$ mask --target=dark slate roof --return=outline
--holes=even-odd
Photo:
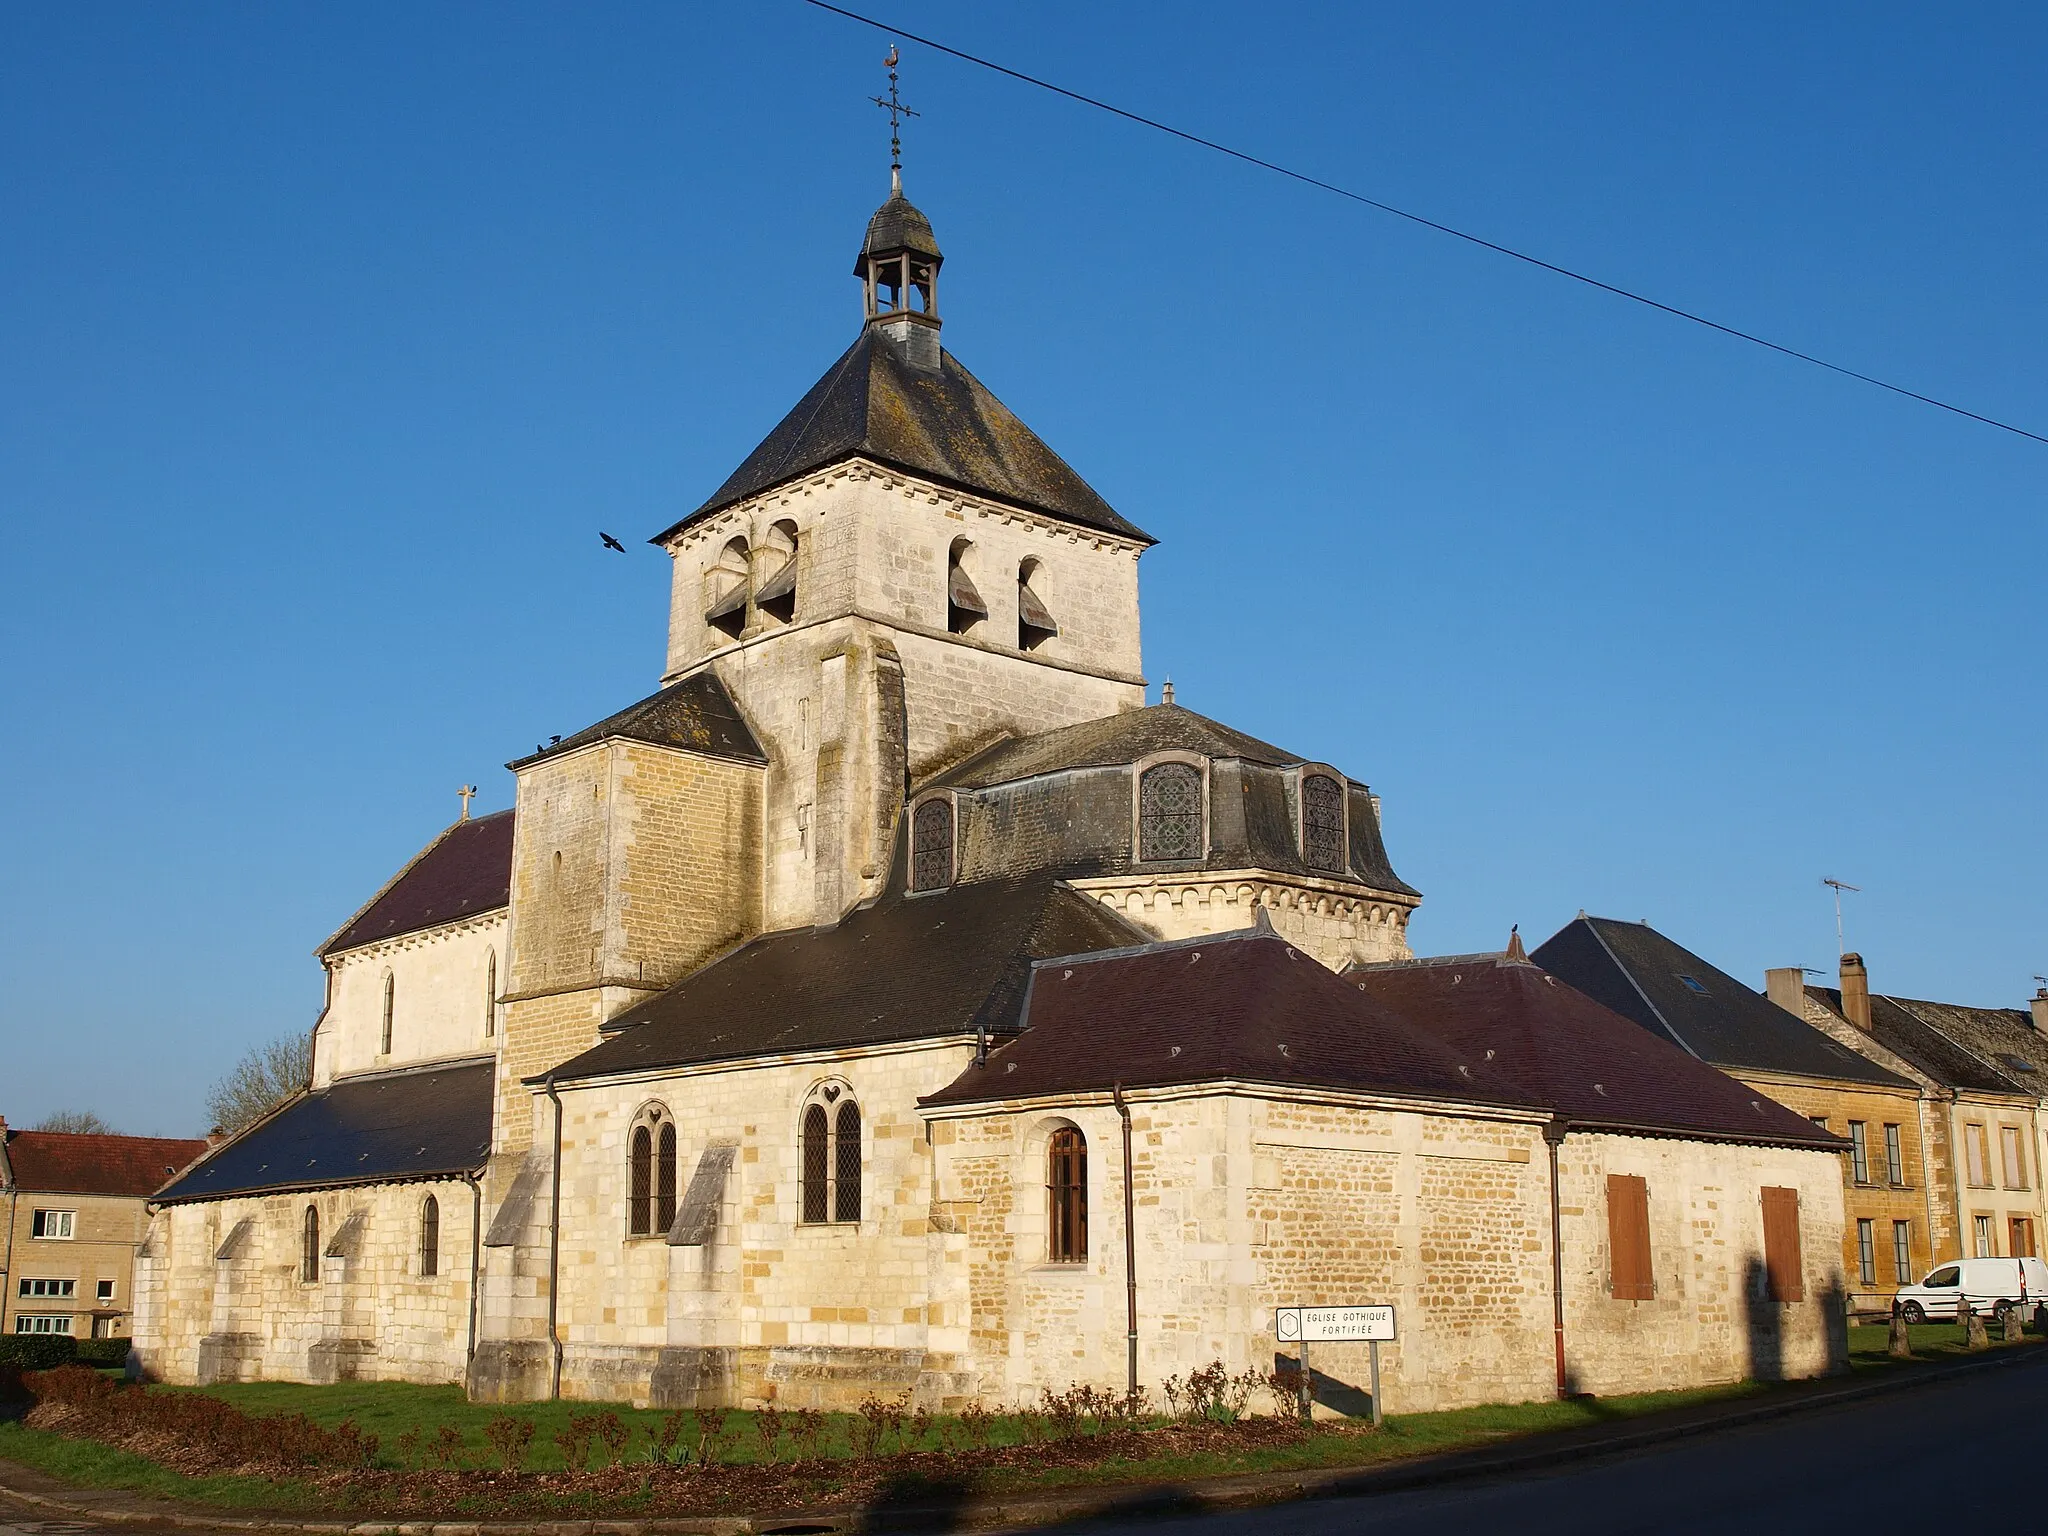
[[[1993,1064],[1996,1056],[1971,1049],[1978,1027],[1958,1018],[1957,1014],[1994,1013],[1998,1010],[1977,1010],[1871,994],[1871,1038],[1946,1087],[1970,1091],[2010,1094],[2040,1094],[2045,1072],[2027,1073]],[[1807,992],[1846,1019],[1837,989],[1809,987]],[[2036,1060],[2030,1053],[2022,1059]]]
[[[932,896],[895,896],[853,913],[832,930],[802,930],[763,936],[693,974],[664,993],[621,1014],[606,1026],[610,1038],[558,1068],[552,1076],[565,1081],[647,1069],[792,1051],[847,1047],[955,1034],[982,1026],[996,1033],[1014,1028],[1030,961],[1047,955],[1130,944],[1138,931],[1096,902],[1042,878],[956,887]]]
[[[1368,997],[1471,1059],[1478,1059],[1574,1126],[1640,1130],[1660,1134],[1838,1149],[1843,1144],[1804,1117],[1724,1074],[1529,962],[1488,955],[1359,967],[1346,974]]]
[[[480,1170],[489,1158],[495,1065],[487,1058],[340,1080],[301,1096],[231,1140],[159,1193],[162,1203],[196,1201],[268,1191],[454,1177]]]
[[[5,1161],[13,1188],[25,1192],[146,1197],[179,1170],[207,1151],[204,1139],[180,1139],[8,1129],[4,1135]]]
[[[1348,800],[1349,868],[1341,872],[1310,869],[1300,855],[1295,787],[1288,770],[1303,759],[1173,704],[1118,714],[995,745],[925,785],[955,789],[960,879],[1013,878],[1027,871],[1055,872],[1068,879],[1129,874],[1135,869],[1216,870],[1255,869],[1321,879],[1349,879],[1378,892],[1419,895],[1391,869],[1369,788],[1353,782]],[[1190,751],[1210,758],[1210,845],[1202,858],[1166,866],[1138,865],[1134,854],[1130,764],[1167,748]]]
[[[930,221],[897,188],[870,219],[854,270],[856,276],[864,275],[863,261],[869,256],[904,250],[923,255],[942,258]]]
[[[453,824],[410,861],[379,893],[318,951],[321,956],[504,907],[509,903],[509,882],[515,812],[507,810]]]
[[[1406,1023],[1270,931],[1261,927],[1108,954],[1061,957],[1033,966],[1024,1033],[921,1103],[936,1106],[1094,1092],[1230,1081],[1289,1088],[1322,1087],[1434,1099],[1538,1107],[1486,1064]]]
[[[660,544],[699,519],[783,483],[850,458],[864,457],[927,479],[1049,514],[1067,522],[1150,544],[1152,538],[1119,515],[1051,449],[946,352],[937,371],[914,368],[880,329],[871,325],[705,504],[653,540]]]
[[[723,682],[709,669],[685,678],[591,726],[507,766],[518,769],[603,739],[629,739],[745,762],[766,764],[766,754]]]
[[[1580,916],[1532,952],[1530,959],[1604,1006],[1713,1065],[1728,1069],[1769,1071],[1895,1087],[1911,1086],[1905,1080],[1863,1058],[1646,924]],[[1688,976],[1701,990],[1687,985]]]

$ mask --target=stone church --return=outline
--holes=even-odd
[[[1403,1330],[1384,1362],[1388,1406],[1414,1408],[1838,1368],[1841,1197],[1835,1137],[1563,987],[1519,953],[1413,960],[1406,930],[1421,897],[1393,871],[1366,783],[1166,701],[1146,706],[1137,576],[1151,537],[1115,510],[941,346],[940,244],[897,180],[855,258],[865,317],[856,340],[712,496],[655,538],[673,560],[668,649],[659,691],[515,764],[516,809],[450,826],[319,950],[328,981],[309,1088],[163,1189],[138,1266],[137,1362],[162,1379],[463,1380],[476,1398],[850,1406],[872,1391],[942,1407],[1013,1403],[1073,1382],[1157,1384],[1210,1361],[1270,1367],[1276,1304],[1393,1301]],[[1336,1345],[1317,1367],[1350,1381],[1360,1364]]]

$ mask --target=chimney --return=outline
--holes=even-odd
[[[1771,1002],[1798,1017],[1804,1018],[1805,987],[1804,972],[1801,967],[1779,967],[1766,970],[1766,994]]]
[[[2033,1026],[2039,1032],[2048,1033],[2048,984],[2037,988],[2037,994],[2029,1001]],[[4,1129],[4,1120],[0,1120],[0,1129]]]
[[[1871,1030],[1871,1014],[1867,971],[1859,953],[1845,951],[1840,961],[1840,983],[1842,1011],[1847,1018],[1860,1029],[1866,1032]]]

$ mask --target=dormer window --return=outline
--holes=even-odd
[[[1300,845],[1303,862],[1311,869],[1329,873],[1341,873],[1346,867],[1346,825],[1343,785],[1332,775],[1320,772],[1303,772],[1300,781]]]
[[[987,605],[980,595],[969,571],[973,549],[972,542],[963,537],[954,540],[949,552],[947,578],[947,628],[950,633],[965,634],[988,615]]]
[[[1028,558],[1019,567],[1017,600],[1018,620],[1018,648],[1030,652],[1059,633],[1058,625],[1034,589],[1032,583],[1040,568],[1039,562]]]
[[[955,821],[953,805],[947,797],[938,796],[919,803],[912,816],[910,888],[914,893],[942,889],[953,883],[955,868]]]
[[[1188,762],[1170,761],[1157,764],[1142,771],[1138,784],[1138,858],[1141,862],[1201,859],[1204,855],[1204,832],[1203,777],[1200,769]]]

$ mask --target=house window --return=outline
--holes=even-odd
[[[1770,1299],[1785,1303],[1803,1301],[1803,1265],[1799,1224],[1799,1195],[1796,1189],[1766,1187],[1761,1190],[1765,1255],[1765,1271]]]
[[[937,890],[951,885],[954,873],[954,811],[951,802],[942,797],[924,801],[916,808],[912,822],[911,889],[915,891]]]
[[[306,1283],[316,1283],[320,1278],[320,1265],[321,1255],[319,1214],[316,1207],[310,1204],[304,1210],[302,1224],[301,1280]]]
[[[1609,1175],[1607,1181],[1607,1207],[1610,1250],[1610,1291],[1615,1299],[1648,1300],[1655,1294],[1648,1216],[1646,1180],[1638,1175]]]
[[[487,1039],[495,1036],[495,1008],[497,985],[497,970],[495,950],[487,950],[484,996],[484,1035]]]
[[[1346,862],[1343,790],[1337,780],[1327,774],[1315,773],[1302,776],[1300,787],[1301,807],[1301,849],[1304,862],[1309,868],[1330,872],[1342,871]]]
[[[1875,1224],[1871,1218],[1858,1218],[1857,1223],[1859,1278],[1863,1285],[1874,1285],[1876,1281]]]
[[[17,1314],[16,1333],[21,1334],[53,1334],[70,1335],[73,1331],[73,1318],[68,1315],[37,1315]]]
[[[1893,1187],[1903,1187],[1906,1181],[1903,1156],[1901,1127],[1897,1124],[1887,1123],[1884,1127],[1884,1133],[1888,1180]]]
[[[115,1294],[115,1281],[108,1279],[100,1279],[96,1285],[96,1299],[102,1302],[113,1301]]]
[[[23,1278],[19,1281],[18,1296],[25,1298],[68,1299],[74,1295],[76,1282],[70,1279]]]
[[[1203,817],[1201,772],[1192,765],[1168,761],[1144,771],[1139,784],[1139,859],[1143,861],[1200,859],[1203,855]]]
[[[1973,1216],[1974,1257],[1995,1257],[1993,1241],[1992,1217],[1986,1213]]]
[[[806,1224],[856,1223],[860,1220],[863,1159],[860,1110],[843,1085],[834,1083],[816,1089],[802,1116],[802,1219]]]
[[[1049,1140],[1047,1181],[1048,1199],[1048,1261],[1055,1263],[1085,1263],[1087,1256],[1086,1142],[1079,1129],[1069,1126],[1057,1129]]]
[[[389,1055],[392,1049],[395,997],[395,977],[388,971],[383,977],[379,1055]]]
[[[2024,1157],[2019,1129],[2011,1127],[2001,1127],[2001,1145],[2005,1186],[2010,1189],[2025,1189],[2027,1185]]]
[[[1991,1187],[1989,1148],[1986,1126],[1974,1123],[1965,1125],[1965,1135],[1967,1154],[1969,1184],[1974,1187]]]
[[[419,1274],[423,1277],[435,1277],[438,1273],[438,1266],[440,1235],[440,1216],[437,1197],[429,1193],[421,1205],[419,1249]]]
[[[1911,1260],[1911,1222],[1906,1220],[1894,1220],[1892,1226],[1894,1271],[1896,1283],[1902,1285],[1912,1283],[1913,1275]]]
[[[1866,1126],[1864,1122],[1852,1120],[1847,1123],[1852,1148],[1850,1153],[1854,1182],[1860,1185],[1869,1183],[1869,1165]]]
[[[648,1236],[666,1233],[674,1221],[677,1183],[677,1135],[674,1123],[660,1104],[643,1109],[629,1137],[629,1235]]]
[[[2009,1220],[2009,1257],[2021,1258],[2035,1256],[2035,1250],[2032,1219],[2012,1216]]]
[[[71,1210],[49,1210],[37,1209],[32,1212],[31,1236],[36,1239],[69,1240],[74,1236],[75,1212]]]

